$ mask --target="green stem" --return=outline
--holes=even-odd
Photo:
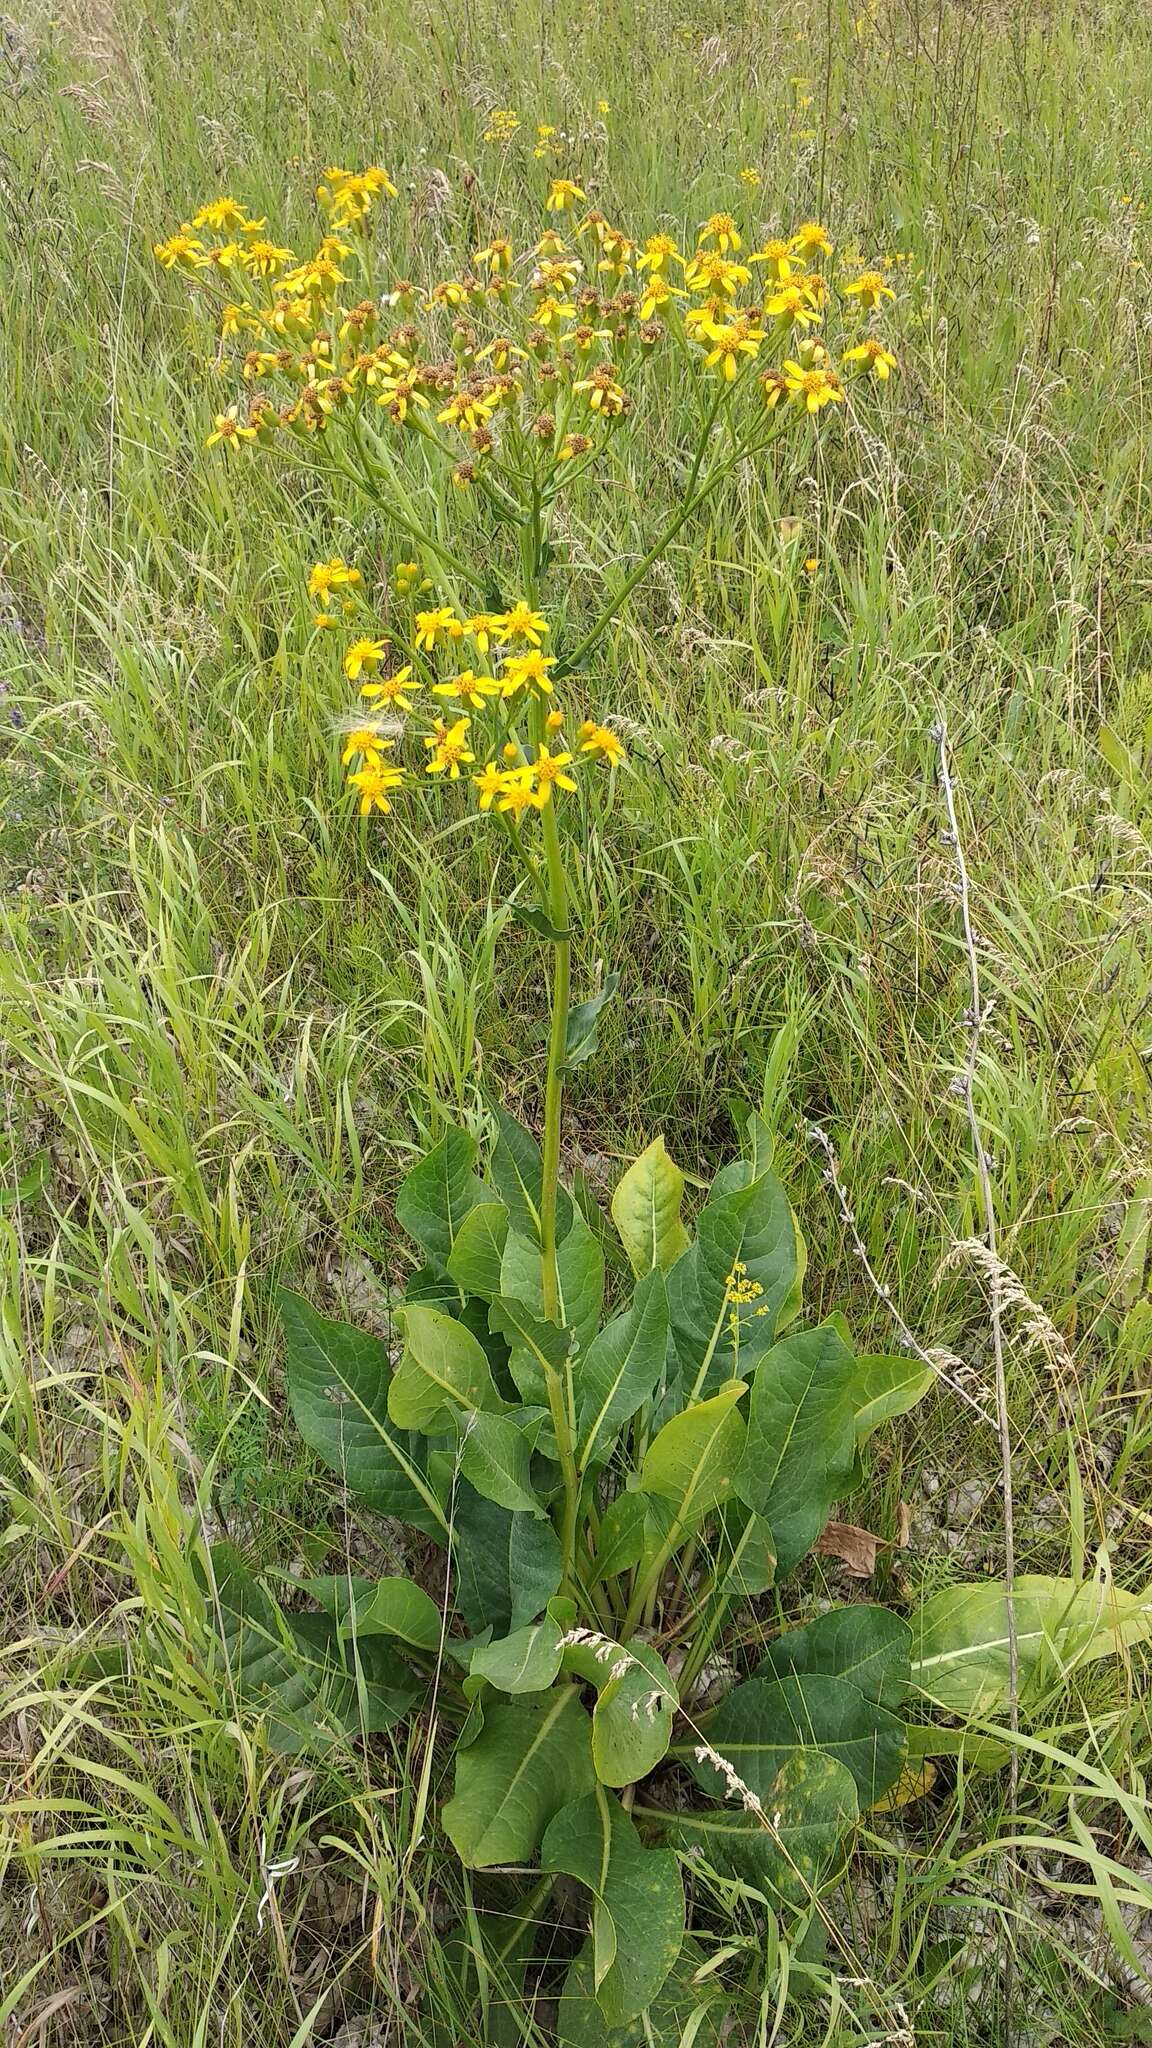
[[[541,814],[547,873],[546,912],[555,931],[567,934],[553,945],[552,1000],[544,1111],[543,1176],[541,1207],[542,1284],[545,1314],[553,1322],[561,1320],[557,1255],[557,1221],[563,1081],[571,981],[571,941],[567,935],[568,904],[561,846],[554,801],[548,800]]]

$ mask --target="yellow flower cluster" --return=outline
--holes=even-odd
[[[730,386],[758,372],[766,405],[812,416],[844,403],[843,370],[886,380],[898,363],[886,340],[865,328],[896,292],[881,271],[868,269],[834,280],[832,239],[816,220],[750,250],[736,215],[719,210],[703,222],[689,250],[663,230],[638,243],[588,203],[585,188],[569,175],[550,178],[543,206],[549,222],[536,245],[521,253],[505,234],[492,234],[459,271],[421,285],[395,276],[382,294],[367,224],[379,202],[396,196],[397,186],[380,166],[356,172],[330,166],[317,190],[330,229],[303,261],[230,197],[211,201],[154,251],[160,263],[218,294],[221,337],[232,344],[247,397],[222,406],[207,442],[228,449],[271,444],[285,431],[303,440],[349,424],[357,464],[371,463],[374,433],[391,428],[417,432],[449,458],[453,484],[499,494],[502,461],[553,495],[632,413],[647,359],[666,340],[702,351],[702,368]],[[822,333],[834,307],[852,322],[837,359]],[[492,113],[486,133],[505,140],[520,122],[511,109]],[[541,124],[536,151],[550,149],[554,131]]]
[[[346,733],[341,758],[362,814],[391,811],[391,797],[407,780],[405,768],[385,757],[395,749],[398,733],[384,730],[383,718],[412,713],[420,730],[422,693],[447,701],[448,717],[429,714],[419,735],[428,757],[423,763],[424,775],[459,782],[478,761],[473,741],[483,732],[485,764],[470,778],[482,813],[495,809],[517,823],[525,812],[544,809],[556,792],[577,790],[572,770],[595,758],[615,767],[625,759],[623,744],[610,726],[588,719],[580,725],[575,752],[552,744],[563,731],[566,715],[552,703],[555,656],[543,652],[550,630],[548,619],[531,605],[520,600],[502,612],[462,616],[448,603],[413,611],[407,633],[409,658],[394,666],[395,644],[391,635],[360,635],[345,648],[342,667],[369,708]],[[308,595],[322,600],[332,591],[361,584],[361,572],[336,557],[313,566],[308,578]],[[402,563],[392,573],[395,598],[428,586],[415,563]],[[438,679],[434,660],[443,654],[453,672]],[[459,665],[466,648],[469,666]]]

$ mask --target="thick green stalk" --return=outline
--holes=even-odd
[[[561,1320],[557,1255],[557,1209],[559,1180],[563,1070],[566,1051],[571,975],[571,946],[567,923],[568,913],[567,892],[555,805],[551,799],[541,812],[547,871],[547,914],[555,932],[565,934],[553,943],[551,1018],[545,1092],[541,1213],[542,1278],[545,1313],[552,1322]]]

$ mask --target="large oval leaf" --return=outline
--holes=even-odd
[[[470,1675],[483,1678],[498,1690],[515,1695],[545,1690],[551,1686],[560,1668],[565,1630],[549,1613],[539,1621],[497,1641],[477,1647],[472,1655],[469,1667]]]
[[[454,1795],[441,1812],[444,1828],[463,1862],[471,1869],[527,1861],[535,1854],[549,1822],[561,1808],[593,1788],[595,1780],[591,1749],[591,1725],[575,1686],[555,1687],[543,1701],[525,1700],[486,1707],[483,1729],[468,1747],[457,1752]]]
[[[654,1268],[667,1271],[687,1248],[690,1238],[680,1216],[685,1177],[668,1155],[662,1135],[656,1138],[624,1173],[613,1194],[610,1210],[634,1273],[640,1279]]]
[[[735,1688],[706,1721],[707,1742],[732,1766],[740,1780],[766,1805],[776,1774],[796,1752],[818,1749],[837,1758],[853,1775],[862,1809],[871,1806],[899,1777],[905,1754],[904,1722],[866,1697],[848,1681],[822,1674],[790,1675],[779,1679],[755,1678]],[[725,1796],[724,1774],[695,1754],[695,1743],[678,1744],[673,1753],[684,1758],[703,1788],[717,1797]]]
[[[689,1940],[648,2012],[621,2026],[609,2026],[595,1997],[593,1944],[591,1940],[575,1958],[565,1980],[556,2023],[556,2048],[679,2048],[679,2043],[692,2048],[718,2048],[727,2035],[728,2004],[715,1974],[706,1967],[710,1959],[705,1950]]]
[[[462,1478],[454,1492],[454,1602],[475,1634],[489,1627],[498,1638],[535,1620],[558,1590],[563,1576],[560,1543],[552,1524],[531,1514],[510,1512],[480,1495]]]
[[[787,1759],[771,1782],[761,1815],[741,1807],[679,1812],[667,1827],[668,1838],[676,1847],[702,1857],[722,1876],[735,1876],[764,1893],[770,1901],[802,1906],[815,1896],[834,1861],[843,1838],[858,1818],[859,1805],[855,1781],[846,1766],[830,1755],[814,1749],[799,1752]]]
[[[540,1149],[531,1133],[499,1105],[494,1105],[497,1135],[491,1162],[492,1179],[508,1211],[513,1230],[539,1245],[543,1171]],[[571,1226],[573,1210],[570,1197],[562,1187],[558,1191],[556,1220],[557,1238],[562,1242]]]
[[[503,1253],[509,1230],[508,1213],[503,1203],[486,1199],[473,1207],[464,1218],[453,1241],[447,1261],[447,1272],[453,1282],[466,1293],[489,1301],[500,1293],[500,1272]]]
[[[711,1510],[733,1495],[735,1476],[742,1464],[745,1446],[745,1422],[736,1405],[746,1390],[744,1383],[736,1382],[711,1398],[673,1416],[658,1433],[645,1454],[640,1477],[642,1490],[667,1500],[674,1509],[674,1543],[698,1527]]]
[[[735,1484],[741,1498],[770,1524],[776,1547],[778,1577],[793,1567],[805,1554],[827,1522],[831,1507],[847,1487],[853,1468],[856,1448],[855,1359],[836,1329],[829,1324],[790,1334],[769,1350],[756,1369],[750,1395],[746,1454]]]
[[[456,1419],[479,1409],[495,1411],[503,1407],[482,1345],[462,1323],[437,1309],[418,1304],[407,1304],[396,1313],[405,1338],[405,1349],[388,1394],[389,1415],[398,1426],[434,1434],[449,1428]]]
[[[711,1197],[698,1216],[696,1241],[669,1273],[670,1316],[676,1348],[689,1387],[702,1372],[704,1393],[739,1373],[747,1373],[773,1341],[777,1316],[789,1295],[796,1273],[795,1240],[790,1207],[777,1178],[767,1171],[740,1187],[720,1179],[728,1191]],[[733,1299],[732,1276],[740,1266],[744,1269],[737,1277],[759,1293],[743,1303]],[[732,1182],[752,1169],[739,1160],[724,1171]],[[734,1311],[738,1334],[731,1328]]]
[[[593,1893],[592,1927],[595,1997],[609,2026],[622,2026],[646,2009],[658,1995],[679,1954],[683,1942],[685,1918],[683,1883],[676,1857],[670,1849],[645,1849],[633,1823],[616,1799],[600,1787],[562,1809],[549,1824],[541,1849],[541,1869],[573,1876]]]
[[[668,1322],[666,1291],[662,1274],[655,1269],[639,1282],[631,1306],[605,1326],[576,1365],[578,1468],[582,1470],[606,1456],[619,1429],[650,1398],[658,1383],[666,1361]]]
[[[638,1781],[656,1767],[668,1750],[677,1696],[675,1685],[663,1660],[649,1645],[634,1639],[626,1646],[595,1632],[574,1631],[564,1645],[563,1666],[597,1687],[598,1696],[593,1715],[593,1760],[600,1783],[619,1788]]]
[[[300,1297],[282,1290],[277,1298],[287,1340],[287,1375],[290,1404],[300,1434],[355,1495],[376,1511],[396,1517],[443,1539],[448,1520],[425,1469],[425,1447],[392,1423],[387,1405],[393,1375],[385,1345],[378,1339],[343,1322],[321,1316]]]
[[[785,1632],[771,1642],[754,1675],[779,1679],[791,1674],[822,1674],[849,1680],[869,1699],[893,1712],[901,1706],[909,1685],[912,1631],[902,1617],[880,1606],[862,1603],[833,1609],[804,1626]]]
[[[472,1169],[478,1147],[471,1134],[451,1126],[442,1139],[412,1168],[401,1185],[396,1200],[396,1215],[403,1229],[434,1259],[445,1262],[466,1214],[484,1198],[484,1186]]]
[[[589,1345],[599,1324],[604,1292],[604,1259],[602,1249],[581,1212],[575,1211],[570,1229],[556,1250],[560,1324],[572,1331],[578,1349]],[[513,1230],[508,1233],[502,1258],[499,1294],[506,1299],[520,1300],[537,1318],[545,1318],[540,1246]]]
[[[1019,1681],[1022,1689],[1045,1676],[1056,1678],[1073,1666],[1117,1653],[1152,1636],[1152,1587],[1137,1595],[1115,1586],[1107,1576],[1084,1582],[1043,1575],[1023,1575],[1015,1581],[1013,1601]],[[1001,1710],[1008,1698],[1010,1656],[1007,1593],[1003,1584],[986,1582],[948,1587],[925,1602],[915,1623],[911,1681],[920,1692],[950,1713],[991,1715]]]

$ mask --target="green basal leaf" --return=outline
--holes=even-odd
[[[791,1209],[778,1180],[768,1171],[755,1180],[748,1180],[749,1164],[738,1160],[714,1184],[714,1189],[697,1220],[697,1240],[668,1274],[671,1322],[677,1352],[689,1386],[704,1369],[703,1391],[710,1391],[738,1373],[748,1373],[773,1341],[777,1320],[794,1284],[797,1264]],[[734,1274],[749,1289],[759,1289],[749,1301],[734,1300],[730,1277]],[[724,1193],[716,1195],[715,1185],[724,1185]]]
[[[611,1212],[634,1273],[639,1280],[655,1267],[666,1272],[688,1247],[689,1237],[680,1215],[684,1184],[683,1175],[667,1153],[662,1135],[657,1137],[624,1173],[612,1197]]]
[[[441,1262],[447,1259],[456,1236],[468,1212],[484,1199],[484,1186],[473,1170],[478,1147],[470,1133],[451,1126],[436,1146],[412,1168],[401,1185],[396,1202],[396,1215],[402,1227],[431,1257]]]
[[[645,1453],[640,1476],[642,1490],[671,1502],[675,1526],[680,1536],[691,1534],[714,1508],[733,1497],[734,1481],[744,1458],[746,1427],[736,1405],[747,1389],[743,1382],[736,1382],[712,1397],[672,1417],[659,1432]]]
[[[1043,1575],[1023,1575],[1015,1581],[1013,1601],[1020,1692],[1039,1682],[1057,1680],[1076,1666],[1122,1652],[1152,1636],[1152,1586],[1138,1594],[1116,1587],[1106,1571],[1087,1582]],[[912,1684],[922,1695],[956,1716],[996,1714],[1006,1705],[1009,1685],[1009,1633],[1007,1597],[1003,1584],[985,1582],[947,1587],[925,1602],[913,1625]]]
[[[881,1424],[910,1411],[936,1383],[936,1373],[913,1356],[857,1356],[855,1385],[857,1442],[863,1444]]]
[[[543,1176],[541,1154],[535,1138],[500,1106],[496,1104],[494,1111],[497,1127],[497,1139],[492,1153],[491,1172],[499,1194],[508,1210],[512,1229],[539,1245],[541,1231],[540,1222]],[[562,1242],[571,1227],[573,1212],[571,1200],[562,1187],[558,1193],[556,1222],[558,1242]]]
[[[592,1575],[599,1579],[613,1577],[655,1558],[666,1538],[674,1518],[674,1511],[668,1503],[637,1490],[625,1490],[611,1502],[601,1519]]]
[[[618,990],[620,979],[619,973],[611,973],[606,977],[602,990],[593,997],[571,1006],[568,1013],[565,1058],[565,1067],[571,1069],[583,1063],[598,1050],[598,1023],[601,1012]]]
[[[551,1686],[560,1668],[565,1628],[550,1614],[502,1639],[477,1648],[471,1657],[470,1676],[483,1678],[500,1691],[517,1694],[541,1691]]]
[[[899,1777],[905,1754],[905,1724],[846,1680],[821,1674],[790,1675],[780,1679],[756,1678],[736,1687],[706,1721],[707,1742],[732,1766],[740,1779],[766,1805],[775,1775],[796,1752],[818,1749],[841,1761],[853,1775],[862,1809],[872,1806]],[[725,1778],[709,1763],[696,1758],[694,1741],[677,1745],[672,1753],[686,1762],[702,1788],[720,1799],[725,1795]]]
[[[775,1539],[770,1525],[761,1517],[744,1508],[740,1502],[732,1502],[723,1509],[714,1541],[715,1588],[718,1594],[735,1601],[756,1597],[775,1584],[776,1570]]]
[[[543,1518],[544,1513],[531,1482],[531,1453],[542,1417],[536,1416],[525,1430],[522,1416],[492,1414],[474,1410],[465,1417],[461,1429],[460,1471],[478,1493],[508,1510],[525,1512]]]
[[[861,1603],[833,1609],[804,1626],[787,1631],[771,1642],[754,1675],[758,1677],[782,1678],[790,1674],[822,1674],[849,1680],[869,1699],[893,1712],[902,1705],[910,1682],[911,1629],[901,1617],[881,1606]]]
[[[560,1320],[573,1334],[579,1349],[589,1345],[598,1327],[604,1296],[604,1261],[601,1246],[582,1215],[577,1211],[557,1253]],[[523,1302],[540,1320],[545,1320],[544,1311],[541,1250],[536,1243],[511,1230],[507,1238],[502,1259],[500,1295]]]
[[[858,1818],[859,1805],[855,1781],[845,1764],[813,1747],[790,1756],[774,1776],[763,1803],[764,1816],[740,1807],[678,1813],[668,1822],[667,1835],[673,1846],[703,1859],[721,1876],[736,1877],[764,1894],[770,1903],[801,1907],[810,1902],[835,1866],[843,1839]]]
[[[582,1632],[581,1641],[565,1644],[562,1667],[598,1687],[598,1696],[593,1715],[593,1755],[597,1776],[602,1784],[621,1788],[647,1775],[667,1752],[678,1695],[664,1660],[648,1645],[634,1639],[626,1646],[594,1632]]]
[[[667,1354],[668,1320],[666,1289],[661,1271],[651,1270],[638,1284],[631,1306],[607,1324],[593,1340],[576,1370],[577,1402],[577,1463],[580,1470],[606,1457],[621,1426],[653,1395],[663,1371]]]
[[[490,1301],[501,1292],[500,1276],[503,1253],[509,1230],[508,1212],[502,1201],[484,1200],[472,1207],[456,1232],[447,1260],[447,1272],[454,1283],[466,1293]]]
[[[435,1308],[410,1303],[396,1313],[405,1341],[405,1349],[392,1381],[388,1398],[389,1415],[398,1426],[431,1434],[442,1433],[458,1417],[479,1410],[499,1411],[504,1405],[492,1379],[491,1367],[480,1343],[463,1324]]]
[[[645,1848],[630,1817],[601,1785],[562,1809],[549,1824],[541,1849],[541,1869],[565,1873],[586,1886],[593,1894],[592,1936],[595,1997],[608,2026],[623,2026],[647,2009],[659,1993],[680,1952],[684,1938],[685,1908],[683,1885],[676,1856],[671,1850]]]
[[[454,1601],[474,1635],[489,1627],[498,1638],[534,1621],[558,1592],[562,1575],[560,1543],[551,1523],[528,1513],[513,1513],[482,1497],[465,1479],[461,1479],[454,1494]]]
[[[376,1511],[399,1518],[443,1541],[448,1519],[425,1469],[426,1448],[392,1423],[387,1405],[393,1375],[385,1345],[378,1339],[347,1324],[320,1316],[301,1298],[282,1290],[278,1299],[287,1341],[287,1380],[292,1413],[303,1438],[358,1498]]]
[[[490,1304],[489,1319],[491,1329],[505,1337],[510,1347],[510,1370],[524,1401],[536,1405],[546,1406],[548,1375],[563,1369],[572,1343],[572,1332],[547,1321],[517,1298],[502,1297]]]
[[[561,1808],[593,1788],[595,1781],[591,1747],[591,1725],[574,1686],[553,1687],[541,1702],[528,1699],[486,1707],[483,1729],[466,1749],[457,1752],[454,1795],[441,1811],[444,1828],[466,1867],[477,1869],[532,1859],[548,1825]]]
[[[286,1615],[246,1570],[230,1543],[211,1547],[210,1603],[221,1625],[224,1652],[239,1698],[268,1715],[268,1739],[274,1748],[289,1754],[324,1750],[339,1738],[384,1731],[401,1719],[424,1691],[424,1683],[382,1637],[342,1646],[336,1618],[328,1614]]]
[[[444,1630],[442,1613],[426,1591],[410,1580],[399,1576],[375,1580],[334,1576],[303,1581],[303,1588],[335,1615],[342,1637],[362,1637],[379,1634],[395,1638],[431,1654],[438,1650]]]
[[[814,1330],[793,1333],[769,1350],[756,1369],[750,1398],[746,1455],[735,1483],[741,1499],[770,1524],[776,1544],[778,1577],[788,1571],[805,1555],[828,1520],[831,1507],[846,1489],[855,1459],[855,1361],[837,1331],[827,1323]]]
[[[593,1943],[589,1942],[570,1965],[559,2004],[556,2032],[557,2048],[719,2048],[726,2036],[727,2002],[714,1974],[706,1970],[708,1956],[698,1944],[686,1941],[679,1959],[647,2013],[621,2026],[608,2026],[595,1996]],[[702,1981],[692,1981],[698,1972]]]

